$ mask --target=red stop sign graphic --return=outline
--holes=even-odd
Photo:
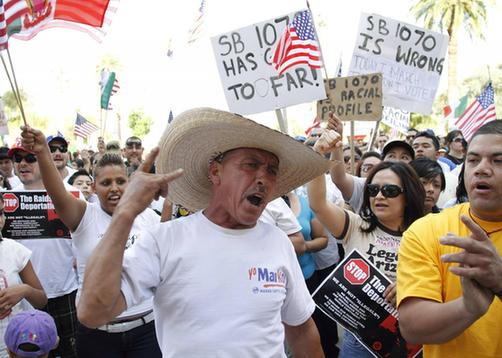
[[[361,259],[350,259],[344,266],[344,276],[347,281],[354,285],[360,285],[364,284],[369,277],[369,266]]]
[[[8,213],[11,213],[15,211],[19,208],[19,200],[17,196],[15,194],[11,193],[5,193],[4,195],[3,193],[4,205],[4,211]]]

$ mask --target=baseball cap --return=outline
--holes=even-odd
[[[20,137],[16,138],[15,142],[12,147],[8,150],[7,155],[10,157],[12,157],[16,151],[23,151],[28,153],[35,154],[35,153],[29,150],[28,150],[22,146],[22,141]]]
[[[386,143],[382,151],[382,157],[385,158],[385,157],[390,150],[394,148],[399,147],[403,148],[409,152],[412,159],[412,161],[415,157],[414,149],[406,141],[400,140],[391,140]]]
[[[58,340],[57,329],[53,318],[45,312],[38,310],[28,310],[19,313],[12,317],[6,329],[4,338],[7,348],[12,352],[20,357],[38,357],[46,354],[56,347]]]
[[[49,145],[52,141],[57,140],[64,143],[67,147],[68,146],[68,142],[67,141],[61,133],[59,133],[55,135],[51,135],[47,137],[47,142]]]

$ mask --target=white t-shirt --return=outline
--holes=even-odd
[[[32,251],[31,261],[34,269],[43,287],[48,298],[53,298],[62,296],[72,292],[78,288],[77,276],[73,266],[74,257],[72,247],[71,239],[53,238],[47,239],[25,239],[17,241]],[[69,191],[79,191],[65,182],[65,188]],[[15,191],[26,191],[23,184],[13,189]],[[27,190],[31,192],[37,190]]]
[[[361,231],[361,227],[367,227],[370,225],[362,219],[359,215],[346,210],[346,219],[344,231],[340,238],[343,239],[343,245],[346,253],[348,254],[354,249],[356,249],[386,275],[390,280],[395,281],[396,279],[398,251],[402,235],[401,233],[391,231],[382,227],[378,226],[370,233],[365,233]]]
[[[93,251],[104,235],[111,222],[112,217],[102,209],[99,202],[97,203],[87,203],[86,210],[77,228],[72,234],[72,239],[76,254],[79,285],[77,295],[77,303],[80,296],[84,275],[86,263]],[[137,240],[141,238],[147,229],[153,227],[160,222],[159,216],[152,210],[148,208],[136,217],[133,223],[126,246],[126,250],[134,244]],[[147,299],[123,312],[119,317],[123,318],[145,312],[152,309],[152,299]]]
[[[22,283],[19,273],[25,268],[30,259],[31,254],[30,250],[13,240],[4,238],[0,243],[0,289],[7,287],[14,286]],[[0,357],[8,357],[4,341],[4,334],[11,317],[18,313],[22,310],[21,301],[12,308],[12,314],[0,321]]]
[[[313,313],[315,306],[306,287],[292,244],[284,232],[273,226],[259,222],[251,229],[234,230],[221,227],[208,220],[201,211],[192,215],[158,225],[153,231],[147,234],[125,253],[123,268],[122,289],[128,308],[153,295],[157,337],[164,357],[284,357],[284,323],[294,326],[304,323]]]
[[[10,177],[7,178],[9,183],[11,187],[12,188],[16,187],[20,185],[22,185],[22,183],[18,177],[19,176],[13,175],[14,176]]]
[[[290,235],[298,232],[302,229],[296,217],[291,209],[281,197],[279,197],[269,202],[260,216],[259,221],[275,226],[279,228],[288,235]]]
[[[363,200],[364,191],[364,187],[366,180],[366,178],[356,177],[357,176],[352,176],[353,182],[353,190],[352,195],[348,202],[350,206],[351,206],[355,213],[359,213],[360,212]]]

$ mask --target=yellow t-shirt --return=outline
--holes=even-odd
[[[451,264],[441,262],[440,258],[442,254],[458,252],[462,249],[439,244],[439,238],[450,232],[462,237],[470,235],[469,229],[459,220],[462,214],[469,215],[469,202],[445,210],[438,214],[431,214],[417,221],[404,233],[399,252],[397,279],[397,306],[407,297],[415,297],[424,298],[440,302],[447,302],[456,299],[462,295],[462,289],[459,277],[451,273],[447,270]],[[480,358],[491,357],[502,357],[502,302],[496,297],[485,315],[480,318],[460,335],[447,343],[424,346],[424,358],[472,357]],[[502,222],[487,222],[474,217],[477,223],[488,233],[502,228]],[[502,230],[489,235],[500,254],[502,251]]]

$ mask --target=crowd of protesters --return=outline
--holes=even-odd
[[[441,138],[431,130],[410,129],[401,140],[380,132],[372,145],[342,146],[343,126],[338,118],[331,114],[326,129],[314,129],[308,137],[291,138],[231,114],[215,110],[197,109],[181,114],[161,141],[160,148],[146,155],[141,138],[133,136],[123,142],[98,140],[97,150],[82,149],[70,154],[68,140],[61,135],[51,136],[26,126],[13,146],[0,148],[0,185],[4,191],[46,190],[61,220],[70,231],[71,239],[0,239],[0,357],[214,357],[251,356],[270,357],[370,357],[374,356],[347,330],[339,343],[339,326],[316,307],[310,296],[346,254],[356,248],[392,281],[383,294],[388,303],[398,309],[401,333],[408,342],[424,344],[423,357],[501,357],[502,351],[499,341],[502,325],[502,121],[495,120],[479,128],[468,144],[458,129]],[[240,277],[239,269],[261,266],[276,271],[279,296],[270,294],[266,301],[257,301]],[[0,227],[5,225],[4,202],[0,195]],[[47,323],[43,327],[32,322],[33,316]],[[169,182],[169,200],[162,198]],[[28,318],[16,319],[23,311]],[[38,342],[33,336],[47,337]],[[69,192],[77,188],[78,197]]]

